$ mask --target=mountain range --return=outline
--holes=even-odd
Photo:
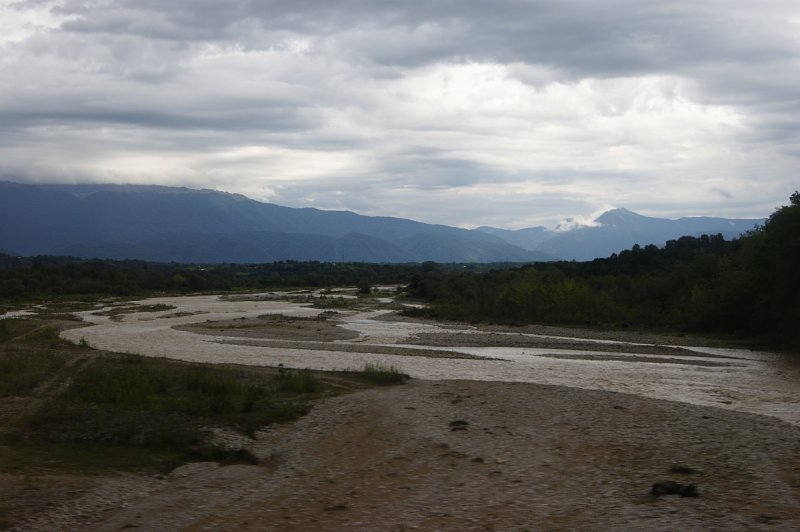
[[[479,226],[478,230],[501,238],[524,249],[535,250],[565,260],[585,261],[605,257],[638,244],[642,246],[650,244],[662,246],[668,241],[684,236],[700,236],[704,234],[721,234],[727,239],[736,238],[742,234],[764,223],[766,219],[732,219],[713,217],[685,217],[674,220],[644,216],[623,208],[619,208],[607,211],[594,220],[591,225],[574,227],[567,230],[549,230],[543,227],[526,228],[514,231]]]
[[[541,227],[512,230],[484,227],[471,230],[392,217],[363,216],[349,211],[328,211],[311,208],[292,208],[256,201],[239,194],[171,187],[124,185],[34,185],[0,181],[0,248],[21,255],[67,255],[87,258],[140,259],[165,262],[208,263],[245,263],[299,260],[366,262],[524,262],[558,260],[587,260],[604,257],[637,244],[662,244],[679,236],[722,233],[726,238],[733,238],[764,221],[759,219],[685,218],[674,220],[646,217],[624,209],[609,210],[588,226],[559,232]]]

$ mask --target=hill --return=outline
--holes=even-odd
[[[310,208],[292,208],[256,201],[237,194],[175,187],[97,185],[30,185],[2,182],[0,186],[0,248],[12,249],[21,254],[66,254],[88,258],[131,258],[163,261],[216,263],[223,262],[265,262],[277,260],[365,261],[374,262],[419,262],[429,260],[444,262],[524,262],[553,259],[543,253],[520,248],[494,235],[441,225],[428,224],[400,218],[363,216],[347,211],[327,211]]]
[[[473,230],[419,222],[402,218],[366,216],[347,211],[328,211],[311,208],[293,208],[256,201],[238,194],[173,187],[121,185],[34,185],[0,182],[0,248],[24,255],[49,254],[68,255],[85,258],[137,259],[191,263],[250,263],[283,260],[356,261],[398,263],[431,261],[459,263],[526,262],[561,260],[588,260],[605,257],[636,245],[663,245],[670,239],[716,233],[733,239],[765,220],[697,217],[674,220],[648,217],[623,209],[608,210],[590,225],[561,231],[536,226],[514,231],[483,226]]]
[[[683,236],[694,236],[722,234],[726,239],[736,238],[763,223],[765,219],[732,219],[708,217],[687,217],[674,220],[644,216],[623,208],[606,211],[593,221],[592,225],[580,226],[564,231],[552,231],[542,227],[529,228],[512,231],[480,226],[477,230],[497,237],[528,250],[534,250],[566,260],[583,261],[606,257],[637,245],[644,246],[652,244],[661,247],[668,241],[677,239]]]

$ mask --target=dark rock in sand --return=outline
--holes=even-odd
[[[682,497],[697,497],[698,495],[695,484],[690,484],[686,485],[672,481],[661,481],[653,484],[651,490],[651,494],[656,497],[674,494],[679,495]]]

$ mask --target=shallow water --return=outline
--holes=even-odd
[[[745,350],[691,347],[699,356],[638,354],[629,352],[630,347],[643,344],[626,344],[626,352],[497,347],[429,347],[436,350],[446,350],[482,356],[483,360],[451,359],[396,355],[225,344],[219,342],[230,338],[175,330],[173,326],[191,323],[253,317],[268,313],[313,317],[323,311],[302,304],[279,301],[225,301],[216,296],[159,297],[137,302],[143,304],[168,304],[177,308],[162,312],[127,314],[118,321],[88,312],[79,313],[91,326],[62,332],[62,336],[76,342],[84,339],[95,348],[152,356],[203,362],[248,364],[329,370],[358,369],[367,362],[391,364],[418,379],[458,379],[540,383],[612,391],[775,416],[800,426],[800,365],[789,356]],[[426,332],[449,332],[479,334],[473,327],[459,327],[381,320],[387,309],[367,312],[341,312],[342,327],[359,332],[358,339],[335,342],[338,348],[350,344],[403,347],[423,350],[426,346],[404,345],[413,335]]]

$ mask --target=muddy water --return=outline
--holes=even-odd
[[[174,326],[192,323],[254,317],[267,313],[294,316],[314,316],[322,311],[301,304],[275,300],[227,301],[215,296],[150,298],[140,304],[165,304],[177,307],[168,311],[127,314],[115,319],[86,311],[80,315],[91,326],[65,331],[62,336],[76,342],[84,339],[95,348],[191,361],[292,367],[331,370],[360,368],[367,362],[391,364],[414,377],[424,379],[456,379],[531,382],[628,393],[644,396],[769,415],[800,425],[800,366],[792,358],[774,354],[731,349],[687,348],[697,352],[695,356],[636,354],[634,346],[642,344],[627,344],[620,352],[509,347],[432,347],[486,357],[480,360],[451,359],[340,351],[349,344],[403,346],[413,335],[428,332],[480,333],[467,326],[458,328],[380,319],[386,310],[363,312],[348,311],[340,314],[341,326],[359,332],[357,340],[336,341],[337,351],[306,348],[293,349],[219,343],[230,338],[175,330]],[[427,348],[419,345],[406,345],[413,349]]]

